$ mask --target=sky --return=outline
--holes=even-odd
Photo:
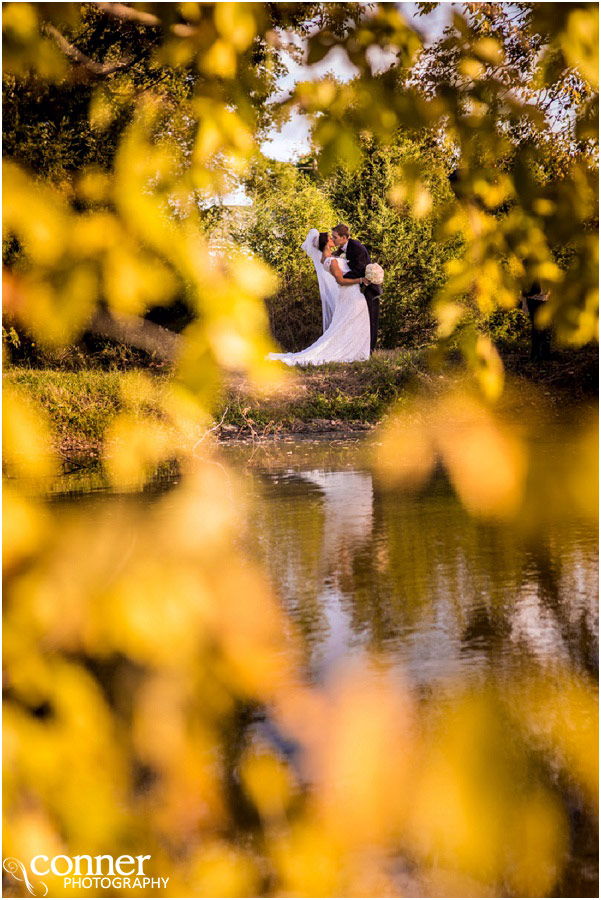
[[[307,153],[310,148],[309,134],[310,130],[309,119],[295,112],[280,129],[273,129],[261,146],[262,153],[270,158],[282,161],[291,161]],[[340,80],[346,81],[358,74],[358,70],[350,63],[343,50],[335,47],[321,62],[312,66],[300,65],[287,56],[286,61],[289,71],[287,75],[280,80],[277,99],[283,99],[288,96],[297,82],[318,79],[328,72],[334,72]],[[437,8],[426,16],[417,16],[417,4],[405,2],[395,3],[407,20],[414,24],[425,42],[430,43],[438,38],[451,19],[453,3],[449,2],[439,3]],[[243,205],[250,202],[242,190],[229,193],[222,201],[228,205]],[[377,62],[377,68],[386,68],[393,58],[390,54],[380,53],[380,58]]]
[[[273,130],[268,139],[261,145],[262,152],[268,157],[283,161],[289,161],[309,151],[309,124],[307,119],[296,113],[280,130]],[[358,74],[358,70],[350,63],[342,50],[335,48],[320,63],[311,67],[298,65],[288,57],[287,62],[290,73],[280,81],[280,98],[283,99],[293,88],[296,82],[316,79],[333,70],[340,80],[346,81]],[[437,39],[451,19],[453,3],[440,3],[437,9],[426,16],[417,16],[417,4],[402,2],[396,4],[407,20],[413,23],[427,43]],[[392,58],[382,53],[378,68],[385,68]]]

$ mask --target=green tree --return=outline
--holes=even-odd
[[[515,8],[521,17],[506,40],[502,16],[513,14],[507,5],[477,4],[456,15],[444,43],[440,74],[431,76],[436,90],[424,90],[419,77],[420,62],[429,58],[397,12],[383,4],[345,40],[323,32],[310,37],[309,59],[321,59],[336,45],[359,70],[359,77],[350,84],[337,84],[334,79],[299,84],[287,105],[300,108],[313,119],[322,172],[332,172],[344,159],[351,168],[360,167],[362,134],[367,133],[388,145],[399,129],[417,134],[426,127],[451,140],[450,155],[457,160],[456,201],[448,204],[437,232],[440,239],[462,239],[465,253],[445,265],[445,281],[435,304],[440,337],[448,338],[475,302],[485,316],[497,306],[514,308],[523,290],[538,278],[551,292],[540,325],[552,322],[561,341],[577,346],[597,337],[598,315],[596,212],[598,197],[595,129],[598,89],[598,9],[595,4],[537,4]],[[502,389],[502,367],[492,344],[474,333],[465,350],[486,391],[494,395]],[[543,182],[538,173],[548,165],[553,129],[549,109],[566,117],[565,132],[569,139],[560,178]],[[374,74],[370,47],[376,33],[381,45],[396,50],[396,60],[384,74]],[[514,46],[521,41],[532,47],[535,66],[518,66],[517,76],[512,75]],[[568,269],[559,268],[553,256],[557,247],[569,242],[573,253]],[[420,197],[419,172],[409,179]],[[498,163],[512,160],[508,168]]]
[[[414,136],[401,132],[387,145],[365,134],[360,139],[361,163],[354,169],[342,163],[324,180],[323,189],[344,222],[350,225],[353,235],[365,243],[374,261],[378,261],[385,269],[385,285],[381,303],[380,347],[389,348],[423,342],[431,336],[434,323],[430,308],[434,296],[444,283],[444,263],[459,252],[461,239],[439,241],[436,228],[451,194],[448,178],[452,162],[434,134],[426,132]]]
[[[231,4],[216,8],[206,5],[183,8],[173,3],[160,4],[151,12],[122,4],[68,3],[57,6],[38,4],[10,4],[4,9],[3,132],[3,157],[61,191],[68,207],[80,213],[103,207],[115,212],[115,198],[105,189],[143,103],[154,106],[148,140],[169,154],[170,179],[179,181],[179,188],[164,201],[164,214],[185,218],[185,207],[194,202],[195,227],[209,235],[224,212],[214,201],[236,185],[250,151],[283,112],[271,100],[279,78],[286,74],[288,57],[299,58],[303,50],[277,33],[305,35],[314,27],[329,28],[342,39],[363,12],[357,4],[258,4],[250,16]],[[174,289],[149,293],[145,312],[155,321],[180,330],[199,314],[188,288],[180,282]],[[3,244],[4,265],[27,268],[31,260],[17,230],[9,231]],[[110,307],[112,301],[105,283],[99,299]],[[82,301],[81,326],[88,310]],[[48,329],[38,338],[47,339]]]
[[[330,28],[342,38],[362,14],[356,3],[262,4],[245,26],[250,35],[240,56],[236,62],[224,43],[198,58],[191,36],[193,27],[207,32],[207,51],[213,34],[213,6],[200,6],[189,21],[176,3],[159,4],[152,14],[123,4],[94,3],[54,5],[34,4],[26,14],[11,3],[4,15],[5,64],[3,78],[3,155],[42,176],[60,183],[92,163],[108,169],[112,166],[122,133],[131,120],[140,97],[150,92],[160,97],[162,110],[155,133],[176,135],[189,165],[202,108],[192,100],[196,96],[212,97],[217,76],[222,100],[236,110],[259,139],[281,114],[272,100],[279,79],[287,73],[287,57],[300,58],[301,48],[281,39],[274,29],[305,36],[312,27]],[[24,36],[32,37],[40,29],[27,52]],[[40,70],[40,54],[46,61],[45,71]],[[222,31],[227,31],[228,22],[224,19]]]

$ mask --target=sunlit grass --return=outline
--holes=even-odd
[[[49,416],[58,445],[67,439],[79,442],[82,449],[99,445],[103,439],[107,429],[116,417],[122,406],[120,387],[123,377],[121,373],[90,369],[78,372],[68,372],[57,370],[15,369],[5,376],[5,381],[25,390],[30,397],[42,405]]]

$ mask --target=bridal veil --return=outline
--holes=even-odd
[[[312,228],[309,232],[301,247],[312,260],[314,264],[317,276],[322,305],[323,331],[325,332],[331,323],[335,308],[338,296],[338,286],[336,282],[325,270],[322,264],[321,259],[322,253],[319,249],[318,244],[319,232],[317,228]]]

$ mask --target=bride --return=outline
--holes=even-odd
[[[343,275],[350,269],[346,259],[333,257],[334,244],[328,233],[321,233],[312,228],[301,247],[313,261],[317,275],[322,304],[324,332],[319,339],[306,349],[295,353],[269,353],[267,359],[280,360],[289,365],[320,364],[332,362],[349,362],[368,359],[370,355],[370,324],[367,304],[359,286],[364,279],[343,279]]]

